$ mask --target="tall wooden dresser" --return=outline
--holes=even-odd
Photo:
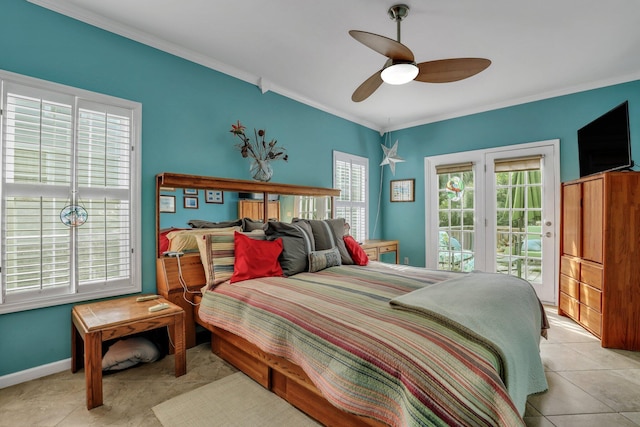
[[[562,184],[561,250],[559,288],[559,314],[570,317],[600,339],[603,347],[640,351],[640,172],[608,172],[582,178]]]
[[[238,203],[238,218],[249,218],[253,220],[264,220],[264,202],[261,200],[240,200]],[[273,219],[280,220],[280,205],[279,201],[268,201],[268,219]]]

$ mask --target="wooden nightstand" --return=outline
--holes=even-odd
[[[102,342],[108,340],[167,326],[172,333],[175,352],[175,377],[186,374],[186,366],[184,310],[162,298],[137,303],[135,296],[73,306],[72,312],[72,354],[71,369],[72,373],[77,372],[84,364],[86,385],[87,410],[103,405],[102,380]],[[149,312],[148,308],[161,303],[168,303],[170,307],[161,311]]]
[[[374,261],[378,261],[380,259],[380,255],[386,253],[391,252],[395,252],[396,256],[396,264],[399,264],[399,242],[396,240],[366,240],[361,246],[365,251],[370,260]]]

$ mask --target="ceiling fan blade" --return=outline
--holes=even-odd
[[[418,64],[419,69],[419,73],[415,80],[418,81],[432,83],[444,83],[457,81],[468,78],[483,71],[491,64],[490,60],[482,58],[456,58],[423,62]]]
[[[398,60],[410,62],[414,62],[414,56],[411,50],[401,43],[389,38],[369,32],[354,30],[350,30],[349,33],[353,38],[370,48],[383,55],[393,60]]]
[[[360,102],[366,99],[377,90],[377,89],[383,82],[381,75],[381,71],[377,71],[360,85],[354,92],[351,98],[353,102]]]

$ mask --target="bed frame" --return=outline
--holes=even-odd
[[[185,311],[186,342],[187,348],[194,347],[196,339],[195,335],[196,323],[211,332],[211,346],[212,352],[236,367],[264,387],[326,426],[367,426],[379,427],[387,425],[371,418],[359,416],[340,410],[327,401],[305,373],[298,365],[286,359],[263,351],[252,343],[234,334],[201,321],[198,315],[198,304],[202,298],[199,292],[206,280],[199,254],[186,254],[179,258],[159,256],[156,262],[157,284],[157,292],[167,299],[181,306]],[[336,197],[340,191],[335,189],[248,181],[168,173],[156,175],[156,253],[158,253],[158,241],[160,226],[159,195],[161,187],[210,189],[217,189],[227,191],[262,193],[266,202],[269,194],[275,194]],[[178,261],[186,289],[184,289],[179,278]],[[265,203],[264,218],[268,218],[268,203]]]
[[[184,293],[179,278],[176,257],[165,257],[157,259],[158,293],[185,309],[185,323],[187,347],[194,347],[196,340],[196,323],[211,332],[211,348],[212,352],[236,367],[264,387],[323,424],[329,426],[382,426],[386,425],[370,418],[360,417],[340,410],[327,401],[300,367],[287,359],[265,352],[252,343],[234,334],[200,320],[198,314],[199,303],[202,297],[199,293],[205,282],[204,273],[199,254],[189,254],[180,258],[182,277],[190,293]]]
[[[326,426],[369,426],[379,427],[387,425],[372,419],[348,413],[337,408],[327,401],[305,373],[298,365],[284,358],[263,351],[252,343],[234,334],[198,320],[198,323],[211,332],[211,346],[212,352],[233,365],[264,387]]]

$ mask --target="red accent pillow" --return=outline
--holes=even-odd
[[[369,260],[366,253],[353,237],[349,235],[345,235],[343,238],[348,252],[356,265],[364,266],[368,264]]]
[[[234,271],[229,283],[233,283],[254,278],[266,277],[283,276],[283,272],[278,259],[283,250],[283,245],[281,237],[272,241],[253,239],[243,234],[236,231],[234,235],[235,260],[234,265]]]

